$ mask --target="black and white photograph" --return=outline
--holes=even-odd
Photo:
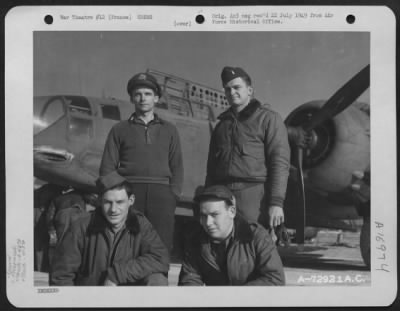
[[[258,292],[282,297],[287,290],[305,294],[318,289],[367,292],[374,287],[374,273],[395,279],[396,267],[391,265],[388,239],[395,239],[395,193],[387,188],[389,206],[385,207],[385,221],[373,217],[381,207],[373,204],[374,188],[386,166],[380,171],[384,150],[373,149],[372,137],[380,137],[376,124],[385,124],[372,105],[379,105],[371,91],[383,87],[373,74],[375,42],[370,30],[360,27],[354,31],[318,28],[272,30],[256,24],[262,14],[265,21],[270,10],[257,11],[260,16],[233,12],[206,14],[205,23],[229,22],[232,27],[201,30],[201,14],[189,23],[197,23],[195,30],[185,31],[182,18],[174,19],[176,29],[157,27],[120,29],[84,26],[99,19],[110,19],[110,14],[87,10],[88,14],[53,14],[54,24],[70,21],[74,29],[63,26],[56,30],[42,27],[31,32],[32,75],[28,94],[32,94],[25,122],[31,136],[28,168],[20,178],[29,180],[32,186],[22,192],[32,201],[24,206],[31,209],[26,220],[28,234],[13,233],[8,260],[10,283],[26,283],[36,292],[55,296],[71,294],[79,285],[85,291],[104,293],[105,287],[118,287],[125,292],[161,292],[161,299],[168,299],[169,291],[175,288],[174,295],[188,297],[182,306],[188,306],[194,293],[213,289],[225,297],[232,291],[236,305],[265,306],[262,297],[248,301],[249,286]],[[313,13],[285,13],[276,20],[310,18]],[[111,15],[117,23],[129,23],[129,13]],[[214,295],[206,305],[231,306],[232,301],[217,302]],[[124,296],[125,302],[116,306],[138,306]],[[389,147],[387,162],[395,161]],[[393,99],[389,93],[387,100],[390,112]],[[171,299],[166,306],[181,305]],[[21,265],[21,256],[30,263]],[[328,12],[318,18],[330,18]],[[241,23],[247,26],[245,30],[238,28]],[[342,23],[351,24],[351,17]]]

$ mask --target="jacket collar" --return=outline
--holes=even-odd
[[[93,213],[88,229],[89,232],[94,233],[105,232],[105,231],[108,227],[108,223],[102,213],[101,208],[97,208],[95,212]],[[126,221],[125,224],[126,229],[135,234],[139,233],[140,229],[139,222],[135,213],[130,210]]]
[[[143,120],[137,116],[136,112],[135,112],[129,117],[128,121],[137,124],[144,124]],[[156,123],[162,124],[163,122],[163,121],[155,112],[154,114],[154,119],[149,122],[149,124],[152,123],[158,124]]]
[[[261,103],[256,99],[251,99],[249,103],[243,110],[238,113],[240,114],[236,114],[232,107],[227,110],[220,115],[219,115],[218,119],[222,120],[225,119],[232,118],[236,118],[242,120],[244,120],[250,117],[257,109],[261,107]]]
[[[234,224],[235,228],[234,235],[234,240],[244,241],[251,241],[253,237],[253,233],[250,227],[250,224],[242,217],[238,215],[237,215],[235,219],[235,223]]]

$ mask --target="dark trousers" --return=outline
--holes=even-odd
[[[139,184],[131,183],[132,189],[135,196],[135,201],[133,207],[143,213],[150,222],[170,252],[171,252],[173,246],[174,224],[175,218],[176,200],[171,190],[169,185],[155,184]]]
[[[265,187],[264,183],[258,183],[250,186],[244,187],[237,187],[233,184],[227,185],[235,196],[237,208],[237,212],[246,219],[253,222],[257,222],[263,225],[264,227],[269,228],[268,221],[269,220],[268,211],[266,204]]]

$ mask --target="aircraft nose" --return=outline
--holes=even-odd
[[[54,97],[44,96],[40,96],[38,97],[34,97],[33,104],[34,112],[33,121],[34,131],[34,135],[39,133],[53,124],[57,121],[61,119],[65,114],[64,103],[62,97],[58,96]]]
[[[72,160],[73,155],[68,152],[66,137],[67,122],[65,113],[63,97],[59,96],[44,96],[40,97],[34,97],[34,116],[33,120],[34,134],[34,154],[35,164],[39,161],[52,162],[63,162]]]

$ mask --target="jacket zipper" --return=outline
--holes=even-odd
[[[107,267],[110,267],[111,265],[110,266],[112,254],[112,249],[111,240],[108,233],[107,232],[103,232],[104,237],[105,235],[106,242],[108,246],[108,250],[107,263]]]
[[[233,118],[233,124],[231,132],[231,147],[229,159],[229,162],[227,174],[229,177],[231,170],[232,163],[234,148],[234,134],[235,130],[237,127],[237,120],[234,116]]]
[[[118,249],[118,246],[123,237],[124,234],[125,236],[125,230],[127,229],[122,229],[121,233],[120,231],[118,235],[119,236],[114,236],[112,243],[111,242],[109,238],[110,237],[106,237],[108,238],[109,249],[109,253],[107,265],[108,267],[112,266],[112,262],[116,261],[111,259],[115,259]]]

